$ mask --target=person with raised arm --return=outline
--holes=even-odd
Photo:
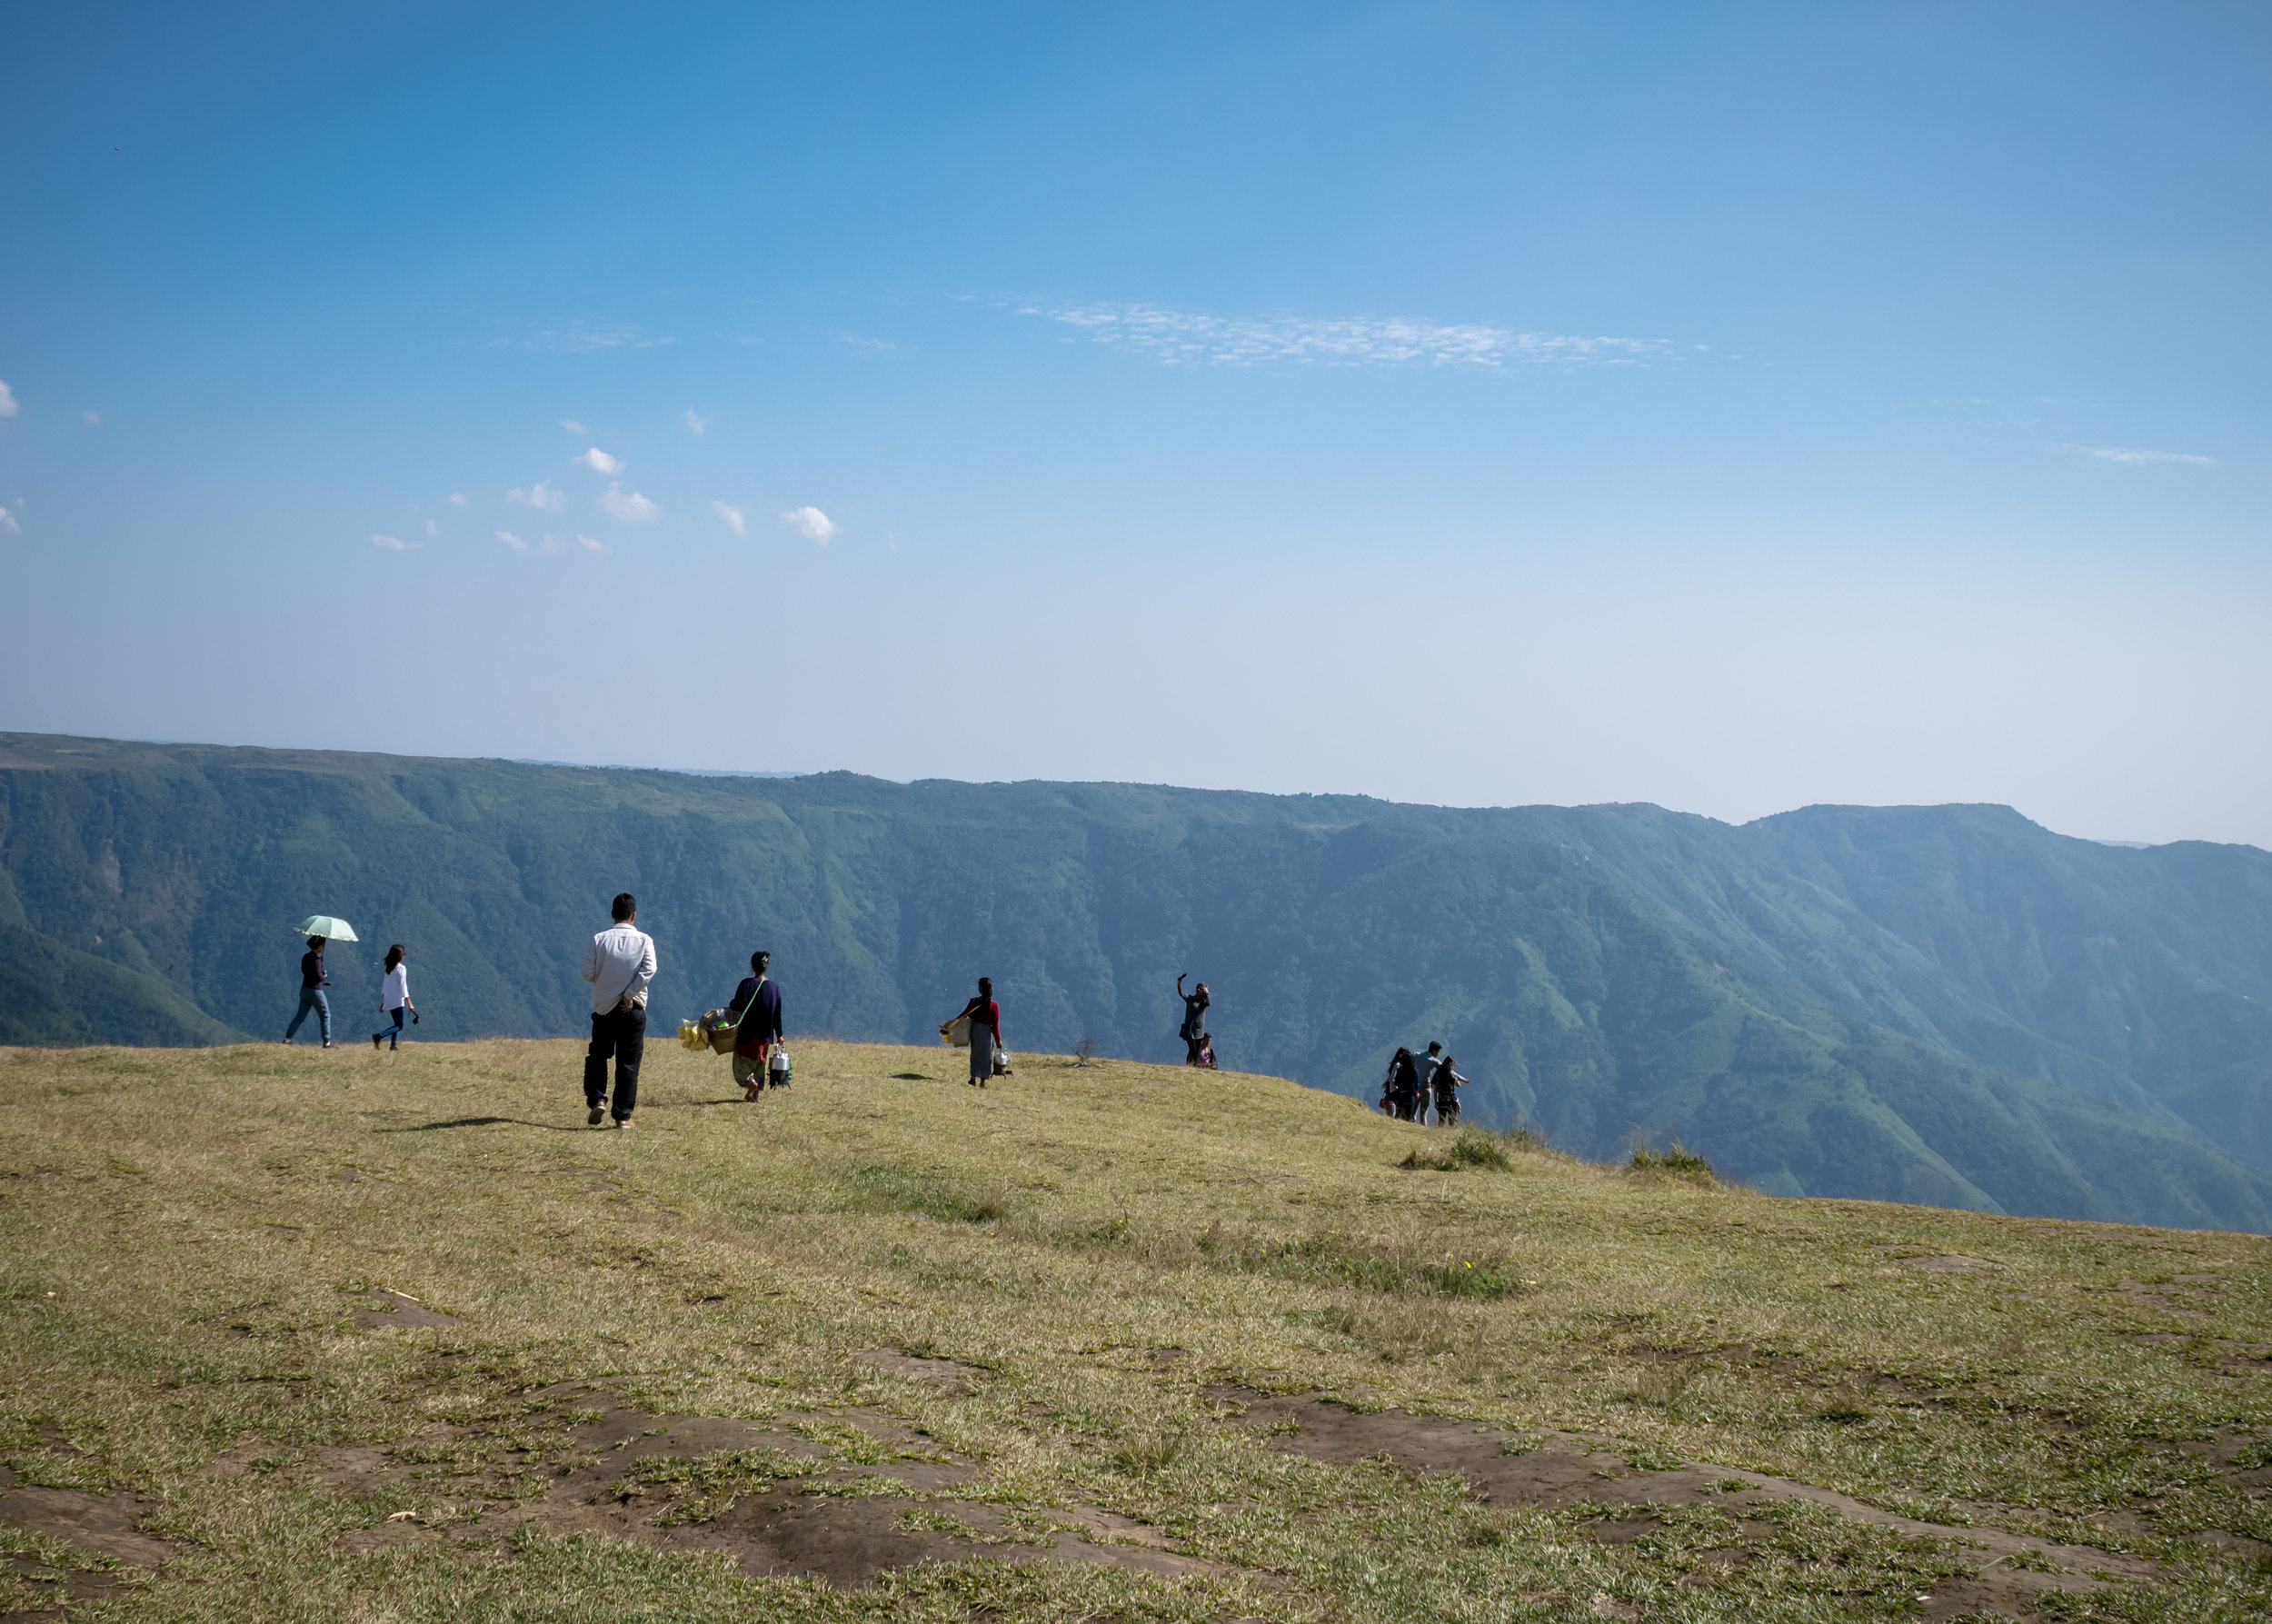
[[[1178,1034],[1187,1044],[1186,1065],[1198,1066],[1206,1011],[1211,1003],[1210,989],[1204,981],[1197,982],[1193,993],[1184,994],[1183,983],[1189,971],[1177,978],[1177,994],[1185,1006],[1185,1014]]]

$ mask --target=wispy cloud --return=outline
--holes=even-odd
[[[609,489],[598,498],[600,505],[613,517],[623,523],[642,523],[654,521],[662,515],[660,507],[638,492],[623,493],[618,484],[611,483]]]
[[[441,533],[438,523],[431,518],[426,518],[423,522],[425,533],[430,537],[435,537]]]
[[[498,530],[493,533],[497,540],[509,548],[518,553],[526,553],[529,550],[529,543],[518,535],[505,530]]]
[[[498,340],[499,344],[514,344],[523,349],[583,354],[623,348],[656,347],[678,343],[674,336],[650,336],[636,325],[578,321],[539,330],[517,341]]]
[[[374,533],[370,538],[373,545],[383,550],[399,552],[405,551],[422,544],[406,542],[394,536]]]
[[[839,526],[817,507],[808,505],[782,512],[779,518],[820,546],[826,547],[839,531]]]
[[[21,535],[21,526],[15,513],[5,507],[0,507],[0,534]]]
[[[563,418],[560,424],[565,431],[577,437],[588,437],[592,432],[587,426],[575,420]]]
[[[740,508],[722,501],[712,501],[710,505],[712,510],[732,531],[737,536],[746,536],[746,524],[744,513]]]
[[[2093,447],[2071,444],[2063,448],[2098,459],[2120,464],[2136,466],[2163,464],[2214,466],[2217,460],[2205,455],[2154,450],[2114,447]]]
[[[577,464],[587,467],[597,473],[612,475],[622,473],[626,465],[623,461],[606,453],[595,445],[571,461]]]
[[[563,509],[567,500],[565,493],[551,486],[549,481],[540,481],[533,486],[525,490],[518,488],[510,489],[506,493],[508,501],[541,510],[556,511]]]
[[[464,493],[453,493],[445,499],[453,505],[462,508],[467,506],[470,499]]]
[[[695,410],[690,407],[683,413],[683,420],[689,430],[697,436],[703,435],[706,430],[708,420],[700,415]]]
[[[882,352],[894,351],[899,347],[896,344],[880,339],[840,332],[834,335],[838,342],[858,348]]]
[[[20,413],[21,406],[9,385],[4,381],[0,381],[0,418],[13,418]]]
[[[87,409],[82,412],[83,420],[90,425],[99,425],[102,422],[102,416],[99,411],[93,409]]]
[[[1144,304],[1093,304],[1064,308],[1022,307],[1018,314],[1041,316],[1073,328],[1097,343],[1119,345],[1154,356],[1164,363],[1243,365],[1282,364],[1461,365],[1485,368],[1551,364],[1636,364],[1672,354],[1673,346],[1664,340],[1529,333],[1487,324],[1447,324],[1417,318],[1311,318],[1290,315],[1227,317]]]
[[[606,553],[612,551],[609,547],[592,537],[578,533],[576,539],[587,551],[596,553]]]

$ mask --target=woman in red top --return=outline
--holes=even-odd
[[[977,994],[953,1020],[968,1020],[970,1037],[969,1084],[982,1088],[992,1073],[994,1051],[1001,1044],[999,1004],[993,1001],[991,978],[980,977]]]

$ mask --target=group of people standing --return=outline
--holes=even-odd
[[[1457,1072],[1453,1057],[1443,1051],[1441,1041],[1430,1041],[1426,1055],[1416,1057],[1409,1048],[1399,1046],[1390,1062],[1378,1108],[1400,1121],[1427,1122],[1431,1101],[1438,1125],[1456,1124],[1460,1114],[1457,1089],[1470,1080]]]
[[[301,961],[302,982],[298,1007],[281,1041],[290,1046],[311,1012],[316,1015],[322,1049],[333,1048],[328,992],[331,984],[325,960],[326,938],[311,934]],[[385,957],[379,1001],[383,1018],[390,1023],[370,1036],[374,1051],[384,1043],[391,1051],[399,1049],[406,1015],[414,1025],[417,1021],[416,1009],[409,995],[404,946],[392,943]]]
[[[611,1118],[618,1129],[633,1123],[647,1021],[648,990],[658,966],[653,939],[636,927],[637,899],[626,892],[613,898],[611,926],[595,934],[581,965],[581,977],[592,985],[592,1032],[583,1075],[589,1126]],[[733,1017],[732,1076],[748,1101],[786,1081],[782,992],[770,977],[770,952],[752,953],[750,975],[741,981],[723,1012]],[[1423,1057],[1400,1046],[1390,1062],[1379,1109],[1400,1121],[1426,1122],[1432,1104],[1438,1124],[1459,1121],[1458,1088],[1466,1081],[1440,1041],[1430,1041]],[[1000,1010],[991,978],[980,977],[976,994],[941,1030],[967,1022],[970,1085],[982,1088],[1004,1071]],[[283,1039],[289,1045],[311,1012],[317,1016],[323,1048],[332,1048],[324,937],[311,936],[303,960],[300,1005]],[[379,1005],[389,1024],[371,1035],[374,1047],[399,1047],[406,1019],[418,1019],[408,989],[405,948],[397,942],[386,953]],[[1186,1065],[1213,1071],[1218,1063],[1205,1017],[1212,998],[1204,980],[1184,991],[1188,972],[1177,977],[1176,991],[1185,1009],[1178,1034],[1186,1043]]]

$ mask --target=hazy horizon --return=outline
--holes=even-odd
[[[936,781],[975,785],[1030,782],[1102,785],[1274,796],[1350,796],[1378,800],[1384,803],[1444,810],[1520,810],[1528,805],[1569,808],[1648,804],[1676,814],[1702,817],[1737,825],[1817,806],[1859,806],[1880,809],[1976,804],[2004,806],[2052,832],[2101,845],[2144,850],[2201,837],[2180,835],[2157,842],[2058,830],[2009,802],[1810,802],[1780,808],[1746,819],[1733,819],[1649,798],[1625,802],[1550,802],[1457,803],[1333,790],[1260,790],[1240,784],[1200,784],[1118,777],[1070,778],[1041,776],[1014,779],[958,777],[952,774],[927,774],[918,778],[897,778],[845,766],[781,769],[731,768],[545,758],[462,755],[427,751],[397,751],[205,739],[168,739],[49,733],[51,737],[103,738],[105,742],[200,749],[243,749],[284,752],[337,750],[340,753],[396,755],[408,759],[500,761],[511,765],[548,766],[603,771],[655,772],[711,778],[795,779],[843,772],[901,786]],[[0,735],[32,733],[38,730],[0,729]],[[2255,846],[2244,841],[2214,842]]]

